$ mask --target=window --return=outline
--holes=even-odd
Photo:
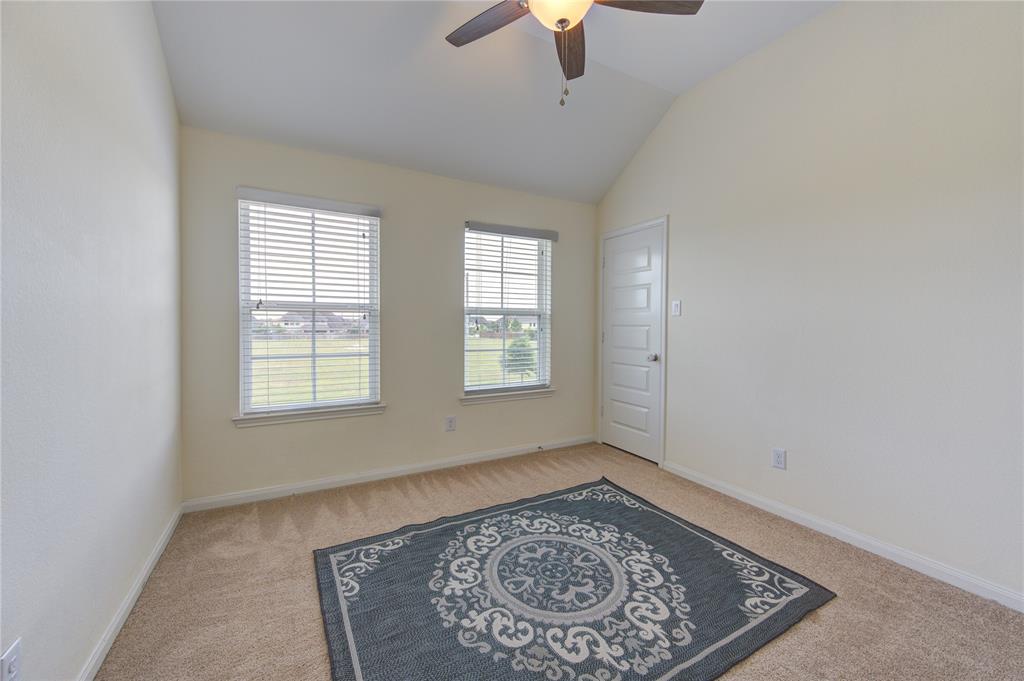
[[[546,387],[550,385],[551,258],[552,244],[558,233],[536,230],[467,223],[464,246],[465,307],[464,312],[464,390],[468,394]]]
[[[378,297],[379,219],[370,208],[242,188],[238,189],[241,388],[241,416],[318,408],[374,404],[379,402],[379,308]]]

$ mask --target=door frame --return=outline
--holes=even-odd
[[[660,395],[661,404],[660,422],[655,425],[660,435],[660,447],[657,464],[661,469],[665,465],[667,406],[667,362],[666,358],[668,319],[668,244],[669,216],[667,214],[629,226],[608,231],[601,235],[599,255],[598,320],[597,395],[598,399],[596,407],[597,417],[597,441],[603,444],[603,407],[604,389],[603,385],[604,363],[604,341],[602,335],[604,331],[605,243],[609,239],[653,228],[662,228],[662,269],[661,284],[662,288],[661,323],[661,353],[662,375]]]

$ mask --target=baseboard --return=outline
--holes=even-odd
[[[420,464],[384,468],[358,473],[201,498],[186,500],[168,522],[118,609],[77,677],[77,681],[92,681],[143,589],[151,573],[165,549],[183,513],[227,506],[441,469],[509,457],[541,450],[554,449],[593,442],[594,436],[584,436],[560,441],[518,446],[462,455]],[[1024,595],[982,578],[924,556],[735,486],[674,463],[664,462],[661,467],[669,472],[850,544],[972,593],[998,602],[1017,611],[1024,612]]]
[[[672,473],[784,518],[820,532],[972,593],[998,602],[1012,609],[1024,612],[1024,595],[980,577],[914,552],[875,538],[847,527],[751,492],[674,463],[664,462],[663,468]]]
[[[358,473],[335,476],[296,483],[277,485],[219,495],[188,499],[182,503],[182,513],[205,510],[229,506],[362,483],[503,458],[533,452],[594,442],[593,434],[565,440],[517,446],[456,456],[424,463],[381,468]]]
[[[176,528],[181,516],[181,510],[177,508],[161,534],[121,604],[77,677],[77,681],[92,681],[99,670],[110,648],[141,593],[151,573],[165,549]]]

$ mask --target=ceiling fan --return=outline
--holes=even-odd
[[[699,11],[704,0],[503,0],[466,23],[447,36],[446,40],[454,46],[459,47],[479,39],[528,14],[532,14],[540,23],[554,32],[556,49],[566,82],[582,76],[585,69],[585,48],[583,19],[594,3],[609,7],[658,14],[693,15]],[[563,83],[564,96],[569,93]]]

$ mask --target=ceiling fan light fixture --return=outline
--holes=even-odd
[[[568,30],[580,23],[593,4],[595,0],[528,0],[528,9],[539,22],[547,28],[553,31],[559,31]]]

